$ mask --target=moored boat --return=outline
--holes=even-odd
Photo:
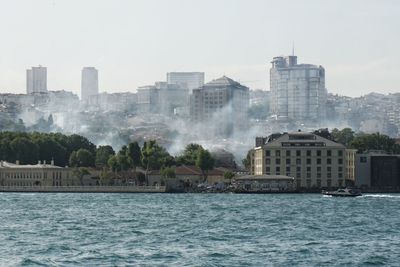
[[[353,188],[346,188],[342,189],[339,189],[335,191],[322,191],[322,194],[330,196],[345,197],[353,197],[362,196],[361,192],[359,189]]]

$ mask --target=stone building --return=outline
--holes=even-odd
[[[32,165],[20,165],[18,161],[15,164],[3,161],[0,161],[0,186],[34,187],[37,186],[73,186],[80,185],[79,181],[73,176],[70,169],[57,166],[55,166],[53,161],[48,165],[45,160],[43,163],[39,161],[38,164]]]
[[[254,148],[251,154],[251,172],[255,175],[284,175],[294,177],[298,188],[323,188],[340,187],[345,186],[347,176],[353,172],[354,168],[354,158],[355,150],[349,150],[343,145],[311,133],[301,132],[296,132],[292,133],[285,133],[278,136],[274,135],[269,138],[265,139],[265,143]],[[256,141],[260,142],[260,138]],[[346,157],[350,157],[349,161]]]
[[[270,103],[271,113],[279,119],[285,120],[314,121],[319,121],[325,119],[326,113],[327,91],[325,87],[325,71],[323,67],[309,64],[297,64],[297,56],[292,56],[284,57],[273,57],[272,66],[270,70]]]

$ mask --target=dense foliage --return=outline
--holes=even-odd
[[[0,159],[10,162],[14,162],[18,159],[21,164],[34,164],[40,161],[46,160],[49,164],[52,159],[54,159],[56,165],[63,166],[69,165],[69,161],[73,151],[76,154],[78,150],[83,149],[87,150],[92,156],[96,154],[96,146],[86,138],[78,135],[72,135],[68,136],[60,133],[41,133],[35,132],[31,133],[23,132],[0,132]],[[92,166],[91,162],[88,166]]]

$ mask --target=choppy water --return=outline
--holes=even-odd
[[[134,265],[157,266],[260,266],[273,265],[290,266],[297,265],[310,266],[353,265],[359,266],[372,265],[400,265],[400,195],[367,195],[355,198],[340,198],[324,197],[317,194],[273,195],[197,194],[46,194],[0,193],[0,266],[121,266]]]

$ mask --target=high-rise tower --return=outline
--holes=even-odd
[[[325,118],[326,114],[325,108],[327,99],[327,91],[325,87],[325,71],[323,67],[309,64],[297,64],[297,56],[292,55],[287,57],[273,57],[272,66],[270,70],[270,91],[271,89],[270,104],[272,114],[276,115],[278,119],[284,119],[306,121],[319,121]]]
[[[95,96],[98,95],[99,91],[98,86],[98,71],[96,68],[92,67],[84,67],[82,70],[81,91],[81,100],[84,101],[88,101],[91,96]]]
[[[27,70],[26,75],[27,73],[26,83],[27,81],[27,94],[40,93],[46,93],[47,91],[47,71],[46,67],[39,66],[37,67],[31,67],[33,68]]]

